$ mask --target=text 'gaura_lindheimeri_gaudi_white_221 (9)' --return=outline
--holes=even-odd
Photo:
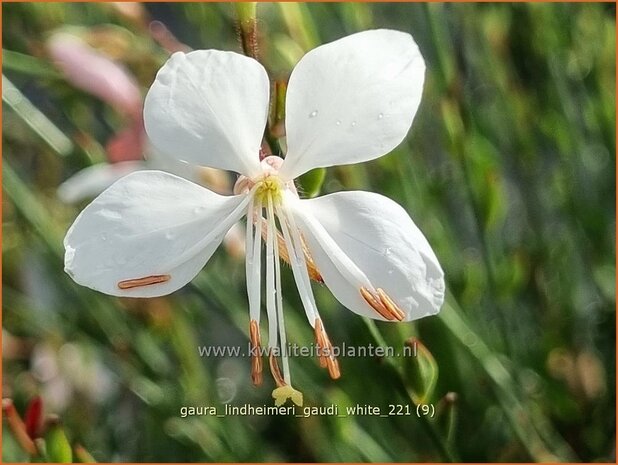
[[[268,116],[270,84],[265,68],[255,59],[229,51],[207,50],[174,53],[158,72],[145,100],[144,119],[147,135],[156,148],[184,162],[239,173],[233,195],[222,196],[180,177],[161,171],[137,171],[115,182],[81,212],[65,236],[65,271],[79,284],[113,296],[149,298],[169,294],[186,285],[204,267],[233,225],[246,216],[246,271],[251,347],[261,347],[260,330],[262,257],[265,262],[265,296],[268,331],[269,366],[277,386],[272,395],[279,406],[289,399],[300,406],[303,395],[292,386],[286,344],[281,287],[280,259],[289,262],[309,324],[314,328],[320,363],[335,380],[341,372],[317,308],[310,281],[323,282],[341,304],[359,315],[384,321],[409,321],[438,313],[444,301],[445,286],[442,268],[426,238],[401,206],[382,195],[360,191],[339,192],[311,199],[299,198],[294,179],[314,168],[360,163],[388,154],[403,141],[411,126],[421,100],[425,73],[425,62],[414,39],[407,33],[382,29],[357,33],[315,48],[302,57],[289,77],[285,106],[286,156],[260,156],[260,148]],[[254,384],[262,382],[262,358],[252,356],[251,373]]]

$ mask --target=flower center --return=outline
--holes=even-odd
[[[282,192],[284,185],[277,175],[268,174],[254,184],[258,187],[255,192],[255,198],[259,200],[264,204],[268,204],[268,199],[271,198],[274,204],[278,204],[281,202]]]
[[[268,198],[272,199],[274,204],[280,204],[283,190],[288,189],[296,195],[298,195],[295,187],[293,181],[284,182],[278,175],[278,171],[283,163],[283,159],[277,156],[268,156],[261,161],[262,172],[257,176],[250,178],[240,175],[234,187],[234,194],[240,194],[245,193],[256,187],[255,194],[255,199],[261,201],[263,205],[267,205]]]

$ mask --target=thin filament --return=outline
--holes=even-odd
[[[310,279],[308,274],[306,265],[302,239],[294,218],[292,212],[287,211],[287,217],[283,217],[282,212],[278,210],[281,225],[285,235],[293,237],[293,246],[296,252],[294,255],[297,259],[299,263],[301,282],[295,274],[295,276],[300,295],[305,293],[312,308],[313,319],[310,318],[310,322],[314,328],[318,346],[321,353],[319,358],[321,366],[328,368],[328,372],[332,379],[338,379],[340,376],[339,364],[333,354],[333,347],[323,327],[311,288]]]
[[[269,338],[268,345],[271,349],[277,347],[277,318],[275,305],[275,293],[276,293],[274,276],[275,272],[274,253],[275,229],[270,225],[273,220],[270,214],[272,199],[269,194],[267,201],[267,210],[266,214],[268,223],[266,246],[266,303],[269,327]]]
[[[302,216],[301,220],[305,226],[309,229],[316,239],[319,239],[320,246],[325,253],[333,256],[332,263],[345,279],[350,283],[356,283],[360,286],[364,286],[372,291],[376,291],[365,274],[340,247],[320,223],[310,214]],[[294,216],[291,212],[289,215],[291,229],[296,232],[295,239],[300,242],[300,235],[297,228]]]
[[[276,306],[278,321],[280,343],[282,351],[281,355],[282,359],[283,376],[286,384],[291,385],[291,380],[288,357],[287,350],[287,342],[285,330],[282,293],[281,278],[280,261],[278,243],[276,246],[274,235],[273,236],[274,259],[275,267],[275,288]],[[275,214],[272,199],[273,198],[269,197],[268,206],[269,229],[276,232]]]
[[[246,264],[247,286],[249,304],[250,318],[259,323],[260,319],[260,286],[261,264],[261,231],[262,225],[261,221],[256,221],[254,216],[259,215],[261,220],[262,203],[259,199],[256,204],[252,198],[247,217],[247,224],[246,245],[248,249],[246,253]]]
[[[301,239],[293,218],[293,214],[283,209],[278,207],[277,212],[288,249],[288,253],[292,258],[292,268],[298,290],[306,312],[310,324],[314,326],[316,317],[319,317],[309,278]]]
[[[317,309],[309,281],[309,276],[307,272],[307,265],[305,261],[305,256],[301,244],[300,248],[296,247],[292,239],[292,235],[288,221],[288,213],[281,207],[277,205],[277,213],[283,234],[290,258],[290,262],[296,283],[297,288],[310,324],[313,326],[317,315]]]
[[[254,289],[253,294],[254,303],[249,305],[249,310],[251,314],[251,318],[260,323],[260,313],[261,301],[260,296],[261,288],[262,262],[261,264],[262,250],[262,200],[258,199],[255,207],[251,212],[251,223],[254,223],[254,235],[246,242],[253,241],[251,248],[252,257],[251,259],[252,263],[251,272],[253,276],[252,280]]]

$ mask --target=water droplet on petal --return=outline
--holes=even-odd
[[[174,234],[170,231],[166,231],[165,234],[165,238],[168,240],[170,240],[174,238]]]
[[[391,248],[389,247],[385,249],[384,252],[385,255],[390,255],[391,253]]]
[[[204,207],[200,206],[193,208],[193,213],[197,214],[201,213],[204,209]]]
[[[355,127],[357,123],[355,122],[357,121],[352,121],[351,126],[354,127]]]
[[[107,236],[105,234],[101,234],[100,239],[101,241],[105,241],[107,240]]]
[[[379,119],[383,119],[384,116],[383,113],[379,113],[378,118]]]
[[[315,110],[313,111],[309,114],[310,119],[311,118],[313,118],[317,116],[319,111]]]
[[[394,271],[391,269],[392,270],[388,270],[388,274],[391,275],[392,275]]]
[[[337,120],[336,123],[337,126],[340,126],[341,125],[341,121],[339,120]]]

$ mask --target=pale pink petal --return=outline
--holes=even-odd
[[[49,39],[47,46],[51,57],[64,74],[65,78],[76,87],[99,98],[121,112],[127,112],[132,118],[140,114],[142,106],[142,97],[138,86],[135,80],[123,66],[100,53],[76,36],[66,33],[56,33]]]

